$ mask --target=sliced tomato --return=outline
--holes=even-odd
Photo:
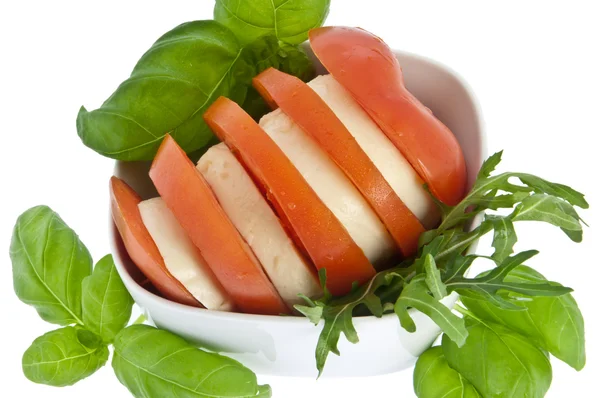
[[[375,270],[362,251],[352,239],[339,221],[323,203],[286,156],[259,125],[234,102],[226,98],[222,97],[217,99],[204,115],[205,120],[218,137],[223,140],[246,167],[265,192],[279,215],[294,233],[293,237],[308,254],[317,268],[327,270],[327,287],[334,295],[341,295],[350,292],[353,282],[364,283],[375,274]]]
[[[110,187],[111,207],[113,219],[122,238],[125,247],[131,259],[141,271],[164,297],[175,302],[192,306],[201,307],[200,303],[189,293],[181,283],[170,274],[157,247],[143,223],[138,205],[143,200],[132,188],[119,178],[113,176],[110,181]]]
[[[325,27],[311,30],[309,34],[310,44],[315,54],[328,71],[345,87],[379,126],[410,163],[438,199],[448,205],[456,205],[463,197],[465,192],[466,176],[465,160],[460,145],[451,131],[405,88],[401,68],[393,52],[381,39],[360,28],[336,27]]]
[[[417,218],[401,200],[345,126],[319,95],[300,79],[270,67],[253,79],[253,85],[272,107],[278,107],[319,144],[322,148],[354,184],[373,208],[394,239],[404,256],[410,256],[417,252],[419,235],[426,230]]]
[[[170,135],[166,135],[152,164],[149,174],[159,193],[176,218],[199,250],[202,256],[232,300],[240,310],[249,313],[277,315],[290,312],[264,272],[261,265],[220,206],[208,184],[184,152]]]

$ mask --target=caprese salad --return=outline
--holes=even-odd
[[[416,253],[420,234],[437,226],[440,215],[432,197],[447,205],[457,205],[465,193],[466,169],[462,151],[453,133],[404,87],[400,64],[389,47],[377,37],[359,28],[325,27],[309,31],[310,46],[329,73],[307,82],[271,67],[253,78],[252,84],[273,110],[257,122],[236,103],[225,97],[218,98],[202,116],[221,142],[207,150],[195,166],[173,137],[166,135],[154,159],[149,174],[160,196],[144,201],[123,181],[113,176],[110,183],[113,217],[131,259],[164,297],[183,304],[217,310],[264,314],[289,313],[301,300],[298,294],[314,298],[322,294],[317,271],[326,270],[326,288],[337,297],[349,293],[354,283],[363,284],[379,272]]]
[[[439,346],[429,348],[418,359],[414,373],[414,392],[419,398],[460,397],[544,397],[552,378],[549,353],[579,371],[586,363],[584,319],[570,290],[526,265],[538,251],[515,252],[517,221],[541,221],[558,227],[574,242],[583,241],[583,222],[576,208],[589,208],[582,192],[523,172],[496,173],[501,151],[487,159],[467,192],[465,162],[461,148],[452,132],[405,88],[400,65],[388,45],[362,28],[322,27],[329,10],[329,1],[216,1],[213,19],[183,23],[160,37],[140,59],[131,74],[97,110],[79,109],[76,131],[84,144],[100,154],[121,161],[153,161],[148,174],[159,195],[144,201],[123,179],[110,178],[112,216],[130,258],[162,297],[189,306],[257,314],[302,314],[321,329],[315,353],[317,371],[323,372],[329,353],[340,354],[338,343],[342,335],[353,344],[360,340],[352,319],[357,316],[395,314],[401,327],[409,333],[419,332],[412,316],[418,311],[430,318],[444,333]],[[34,382],[55,386],[73,385],[106,365],[113,345],[112,367],[119,381],[136,397],[199,396],[271,397],[271,387],[258,384],[256,375],[236,361],[196,347],[175,334],[143,324],[144,316],[130,325],[133,301],[110,254],[92,266],[92,257],[75,232],[48,206],[36,206],[24,212],[16,222],[10,246],[14,289],[20,300],[36,309],[43,320],[61,327],[36,338],[21,358],[24,375]],[[484,256],[467,251],[473,242],[490,233],[494,253]],[[313,52],[329,73],[315,77],[312,63],[300,45],[308,38]],[[466,274],[475,260],[489,263],[488,271],[472,276]],[[441,299],[454,292],[459,302],[450,310]],[[205,151],[196,163],[189,159],[199,149]],[[207,149],[215,134],[221,142]]]

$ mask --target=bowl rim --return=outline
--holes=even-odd
[[[232,321],[248,323],[267,322],[289,325],[307,325],[314,326],[305,316],[283,315],[271,315],[251,314],[212,310],[184,305],[164,298],[147,290],[137,283],[126,269],[120,258],[117,258],[120,251],[125,249],[119,242],[120,236],[117,230],[109,206],[109,245],[118,272],[128,290],[133,290],[132,297],[142,296],[144,300],[152,302],[151,307],[157,307],[189,316],[196,316],[200,315],[204,318],[218,319],[222,321]],[[479,150],[483,162],[488,155],[487,136],[482,111],[479,101],[470,84],[455,70],[441,62],[423,55],[401,50],[391,49],[396,56],[415,59],[422,62],[430,64],[444,71],[458,82],[466,92],[471,102],[476,119],[480,139]],[[353,322],[358,325],[370,323],[386,319],[397,318],[396,313],[392,312],[378,317],[373,315],[353,317]],[[474,228],[482,222],[483,215],[476,216],[471,227]],[[454,300],[459,296],[454,292],[442,299]],[[113,174],[114,175],[121,161],[114,161]],[[473,251],[477,247],[478,239],[469,247],[469,251]],[[312,55],[312,51],[307,43],[303,43],[303,47]],[[136,302],[143,310],[147,317],[150,311],[143,306]],[[410,308],[409,313],[413,314],[419,311]],[[324,322],[321,318],[319,325]]]

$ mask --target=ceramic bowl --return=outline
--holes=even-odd
[[[282,317],[219,312],[185,306],[161,298],[140,285],[141,276],[127,255],[119,235],[111,219],[109,231],[112,252],[118,271],[130,293],[152,323],[159,327],[173,332],[201,346],[224,354],[238,360],[258,374],[316,377],[315,349],[322,325],[315,326],[303,317]],[[413,334],[402,329],[395,314],[389,314],[379,318],[371,316],[355,318],[354,323],[360,339],[359,344],[349,344],[342,335],[339,344],[341,356],[329,355],[323,376],[373,376],[399,371],[412,366],[419,355],[432,344],[440,332],[437,326],[421,312],[410,310],[418,330]],[[462,78],[441,63],[397,50],[396,55],[403,69],[407,88],[453,131],[460,143],[466,159],[470,187],[486,154],[483,126],[476,98]],[[146,199],[157,195],[148,176],[149,162],[117,162],[114,174],[122,178]],[[454,304],[457,296],[451,295],[442,300],[449,307]],[[325,73],[321,65],[312,57],[319,73]]]

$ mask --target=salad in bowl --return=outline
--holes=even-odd
[[[428,59],[390,49],[381,38],[360,28],[324,25],[329,1],[287,1],[274,8],[269,27],[258,29],[259,4],[248,1],[217,1],[214,19],[184,23],[159,38],[138,62],[129,78],[96,110],[79,109],[76,129],[84,145],[117,162],[109,181],[111,253],[93,267],[91,256],[74,231],[47,205],[29,209],[17,220],[11,244],[15,292],[22,301],[35,307],[42,319],[62,327],[37,338],[23,356],[24,374],[34,382],[58,386],[72,385],[106,364],[113,345],[112,366],[119,381],[136,397],[193,396],[272,396],[269,385],[259,385],[255,373],[294,376],[368,376],[398,371],[415,365],[414,388],[418,397],[464,396],[474,397],[545,396],[552,379],[549,353],[578,370],[586,364],[583,318],[569,290],[524,264],[537,254],[536,250],[515,253],[516,221],[540,221],[561,228],[570,240],[582,241],[584,224],[575,208],[588,208],[583,193],[527,173],[497,172],[501,151],[488,157],[477,102],[466,83],[448,68]],[[478,239],[491,233],[493,254],[479,255]],[[129,325],[134,301],[146,315]],[[475,262],[489,266],[478,276],[468,271]],[[441,333],[441,345],[430,347]]]

